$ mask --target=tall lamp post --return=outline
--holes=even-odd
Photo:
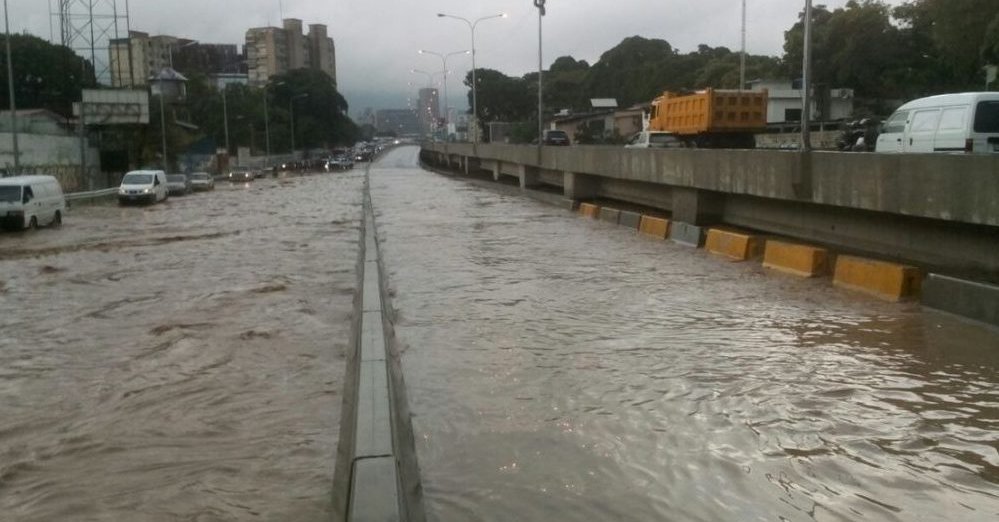
[[[11,126],[13,151],[14,169],[15,175],[20,172],[19,165],[19,149],[16,107],[16,101],[14,89],[13,69],[9,25],[9,17],[8,13],[7,0],[4,0],[5,31],[6,51],[8,84],[10,112],[11,116]]]
[[[465,22],[470,27],[471,39],[472,71],[472,99],[473,117],[475,128],[473,135],[473,143],[478,143],[478,133],[477,100],[476,54],[475,39],[475,29],[479,22],[486,20],[498,18],[505,18],[508,16],[504,13],[482,17],[475,20],[471,21],[463,17],[441,13],[436,16],[443,18],[451,18]]]
[[[471,53],[467,50],[451,52],[444,54],[426,50],[420,50],[419,53],[436,56],[440,58],[442,62],[442,69],[444,73],[443,77],[444,111],[444,116],[445,124],[449,123],[449,111],[447,89],[447,78],[448,72],[446,63],[447,64],[447,59],[453,56]]]
[[[545,6],[546,0],[533,0],[534,5],[538,8],[539,17],[538,20],[538,59],[539,63],[538,76],[538,139],[539,155],[543,142],[543,71],[542,24],[543,18],[546,14],[546,10]]]
[[[414,74],[421,74],[427,76],[427,88],[432,88],[434,83],[433,77],[437,75],[441,75],[445,74],[445,71],[441,71],[429,72],[424,70],[416,69],[411,69],[410,72]]]
[[[805,4],[804,21],[804,41],[803,64],[802,93],[802,100],[803,104],[801,116],[801,149],[806,152],[811,150],[810,128],[811,114],[811,80],[812,58],[812,0],[806,0]]]
[[[229,121],[227,105],[227,95],[228,83],[223,82],[222,90],[223,112],[224,132],[225,146],[227,156],[230,152],[229,125]]]
[[[739,90],[741,91],[745,89],[746,81],[746,0],[742,0],[742,19],[740,65],[740,81]]]
[[[299,99],[307,98],[310,95],[307,93],[292,96],[289,102],[290,114],[291,140],[291,150],[293,157],[295,153],[295,130],[294,107],[294,102]]]

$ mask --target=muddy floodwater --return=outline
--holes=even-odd
[[[212,521],[221,520],[314,521],[330,519],[330,495],[357,258],[363,174],[358,172],[220,185],[214,192],[178,197],[152,207],[93,206],[70,209],[61,228],[0,235],[0,521]]]
[[[691,249],[651,239],[523,198],[422,171],[416,167],[416,149],[396,150],[372,169],[372,196],[390,284],[429,517],[441,521],[594,521],[598,520],[671,521],[999,521],[999,332],[908,304],[886,304],[835,289],[825,280],[800,280],[766,272],[756,263],[731,263]]]

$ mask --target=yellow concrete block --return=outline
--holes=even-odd
[[[582,216],[595,219],[599,217],[600,207],[596,205],[588,203],[581,203],[579,207],[579,212]]]
[[[666,219],[643,215],[640,220],[639,229],[640,233],[664,239],[668,236],[670,227],[670,221]]]
[[[705,249],[714,254],[721,255],[737,261],[745,261],[759,256],[762,250],[763,241],[761,237],[742,232],[717,228],[711,228],[708,232],[705,244]]]
[[[921,274],[917,267],[873,260],[851,256],[839,256],[836,261],[835,271],[833,281],[836,286],[857,291],[889,301],[895,301],[918,294],[921,283]]]
[[[828,253],[826,249],[805,245],[796,244],[773,240],[767,240],[766,244],[763,263],[763,267],[802,277],[814,277],[824,275],[828,269]]]

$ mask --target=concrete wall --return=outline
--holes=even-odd
[[[89,188],[86,180],[81,178],[80,169],[80,138],[67,136],[32,134],[19,134],[18,138],[21,170],[21,174],[36,174],[53,175],[60,179],[61,186],[65,192],[83,191]],[[0,166],[8,169],[13,167],[13,154],[12,135],[8,133],[0,133]],[[88,175],[95,176],[100,170],[99,150],[89,146],[87,154],[87,167]]]
[[[640,150],[617,147],[543,147],[494,144],[425,144],[424,156],[442,166],[445,155],[458,165],[464,157],[479,158],[483,170],[499,164],[502,174],[532,173],[533,180],[552,185],[554,173],[563,172],[563,197],[575,200],[614,199],[672,212],[672,219],[697,226],[725,223],[828,245],[842,251],[871,254],[881,258],[904,261],[947,274],[999,282],[999,156],[930,154],[912,155],[745,150]]]
[[[999,226],[999,157],[991,155],[909,154],[888,154],[817,152],[805,155],[791,151],[677,149],[669,150],[640,150],[609,146],[563,147],[539,147],[497,144],[435,144],[426,145],[424,150],[449,153],[452,157],[468,156],[542,168],[547,170],[575,172],[608,178],[687,187],[720,192],[811,203],[980,225]]]

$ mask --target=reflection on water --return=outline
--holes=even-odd
[[[215,192],[176,198],[152,207],[73,207],[62,228],[0,235],[0,460],[0,520],[35,521],[76,520],[328,520],[344,366],[355,277],[362,176],[352,173],[283,180],[260,180],[246,186],[219,184]]]
[[[398,317],[397,327],[430,515],[434,520],[963,520],[995,520],[999,513],[999,333],[908,305],[885,304],[836,290],[825,281],[799,280],[765,272],[756,264],[733,264],[693,250],[646,238],[518,197],[503,195],[414,169],[415,149],[394,152],[371,172],[373,197]]]

